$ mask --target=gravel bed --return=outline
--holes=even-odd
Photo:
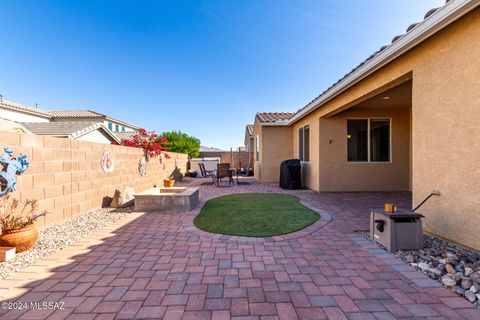
[[[80,215],[70,220],[56,224],[50,227],[46,228],[39,232],[39,237],[34,247],[27,251],[21,253],[17,253],[13,259],[7,262],[0,263],[0,275],[1,279],[5,279],[14,273],[27,267],[39,260],[70,245],[83,238],[95,231],[116,221],[132,212],[133,207],[119,209],[105,208],[98,209],[88,213]]]
[[[457,246],[448,241],[431,236],[424,235],[424,247],[420,250],[400,250],[394,253],[395,256],[422,273],[439,282],[445,287],[463,297],[480,308],[480,254]],[[362,232],[362,235],[371,241],[368,233]]]

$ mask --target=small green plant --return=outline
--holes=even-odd
[[[37,200],[26,200],[22,202],[10,195],[6,195],[0,199],[0,222],[2,231],[5,230],[12,230],[24,228],[26,226],[31,224],[40,217],[48,215],[46,210],[42,212],[38,213],[38,209],[39,205]]]

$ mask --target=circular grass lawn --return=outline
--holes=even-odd
[[[229,235],[259,237],[264,237],[285,234],[300,230],[310,225],[315,222],[320,218],[319,214],[299,203],[299,198],[294,196],[277,194],[263,193],[248,193],[244,194],[237,194],[224,196],[212,199],[206,202],[200,213],[194,220],[194,225],[200,229],[209,232]]]

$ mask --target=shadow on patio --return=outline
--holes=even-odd
[[[213,186],[201,186],[201,205],[189,214],[179,212],[164,214],[153,213],[133,214],[120,223],[118,229],[98,232],[77,244],[55,254],[36,264],[38,268],[17,273],[12,279],[2,281],[2,288],[9,287],[11,296],[17,295],[9,301],[64,302],[64,310],[40,310],[2,311],[2,319],[125,319],[129,318],[180,319],[225,319],[250,316],[253,320],[265,316],[282,319],[313,318],[319,319],[334,318],[367,319],[374,317],[420,317],[473,318],[479,314],[469,303],[443,288],[436,286],[420,287],[399,272],[404,264],[389,265],[354,241],[352,230],[367,228],[368,207],[380,206],[386,201],[409,204],[409,194],[387,193],[331,193],[319,194],[308,190],[284,191],[273,185],[252,183],[230,188],[217,188]],[[184,226],[184,219],[196,214],[206,200],[221,194],[238,192],[274,192],[296,194],[312,206],[331,214],[334,219],[321,229],[302,237],[280,241],[266,238],[227,240],[212,234],[191,232]]]

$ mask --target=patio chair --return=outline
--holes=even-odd
[[[237,186],[238,185],[248,185],[251,183],[247,182],[241,182],[239,181],[239,177],[247,177],[251,176],[251,171],[252,170],[248,169],[244,171],[243,171],[240,169],[238,169],[236,173]]]
[[[220,186],[221,179],[224,178],[228,178],[229,184],[229,186],[234,183],[232,173],[230,169],[230,163],[221,163],[217,164],[217,171],[216,175],[217,181],[217,186]]]
[[[214,171],[208,171],[205,169],[205,165],[202,163],[198,163],[198,165],[200,169],[201,176],[206,178],[211,176],[212,180],[211,184],[214,184],[215,182],[216,175],[215,175]]]

